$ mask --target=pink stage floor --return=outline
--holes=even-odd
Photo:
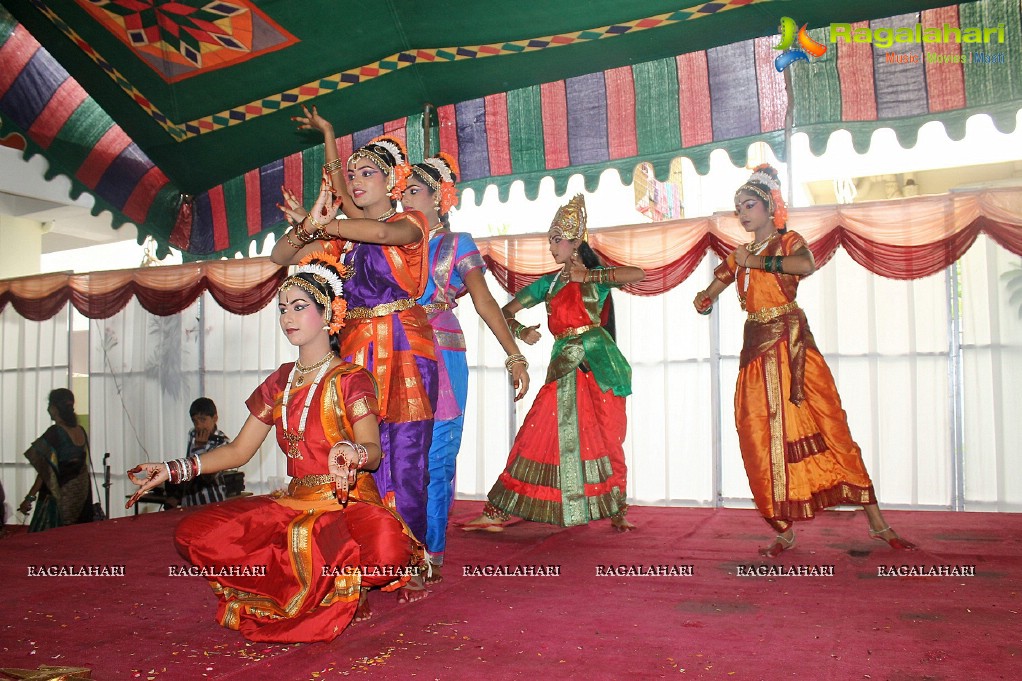
[[[299,645],[253,644],[214,623],[215,599],[202,578],[169,576],[170,568],[183,565],[170,539],[182,512],[157,513],[31,535],[19,534],[0,539],[0,576],[5,601],[0,616],[0,668],[34,669],[41,665],[88,667],[94,679],[194,680],[199,679],[503,679],[526,678],[641,679],[663,678],[892,680],[1017,679],[1022,668],[1022,515],[891,511],[886,516],[902,534],[922,546],[918,552],[895,552],[868,537],[862,512],[829,512],[799,527],[798,547],[768,564],[755,551],[769,537],[768,529],[753,511],[685,508],[634,507],[630,517],[641,529],[627,535],[614,534],[606,521],[572,530],[522,522],[499,534],[450,532],[445,579],[421,603],[398,605],[393,594],[373,593],[374,619],[348,629],[332,643]],[[123,576],[31,576],[40,566],[123,566]],[[457,502],[454,518],[467,520],[481,510],[479,502]],[[776,566],[793,575],[765,574],[762,566]],[[529,577],[491,574],[514,571],[535,573]]]

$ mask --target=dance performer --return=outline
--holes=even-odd
[[[429,454],[429,478],[426,544],[432,566],[429,581],[440,581],[446,541],[449,512],[454,499],[454,480],[457,455],[461,444],[468,389],[468,368],[464,335],[458,319],[453,312],[458,298],[468,293],[476,310],[507,354],[507,366],[516,390],[516,401],[527,393],[529,382],[526,361],[484,279],[485,264],[470,234],[450,231],[448,213],[458,200],[456,185],[458,170],[456,162],[447,154],[441,153],[413,166],[402,200],[403,207],[423,213],[429,224],[429,246],[430,278],[418,302],[427,310],[437,344],[440,363],[440,387],[432,444]]]
[[[373,475],[384,501],[393,503],[418,539],[426,537],[428,462],[438,384],[438,369],[432,329],[424,309],[416,303],[428,280],[428,230],[423,215],[413,212],[397,213],[395,203],[405,188],[410,171],[402,144],[394,138],[380,137],[356,150],[344,164],[337,156],[333,127],[312,108],[296,119],[302,129],[316,129],[324,135],[326,160],[321,191],[311,213],[307,213],[291,192],[284,190],[284,204],[279,206],[293,226],[275,245],[271,255],[274,262],[287,265],[319,249],[340,256],[352,277],[345,285],[345,296],[349,306],[340,336],[341,358],[367,368],[377,380],[380,392],[382,463]],[[411,586],[401,591],[401,600],[412,600],[424,594],[414,593]],[[349,219],[334,219],[341,207]]]
[[[778,536],[759,553],[772,558],[795,545],[794,521],[812,519],[818,510],[842,504],[863,505],[868,520],[870,536],[900,550],[915,547],[898,536],[883,518],[858,445],[853,441],[831,372],[815,344],[805,316],[795,300],[799,280],[815,271],[815,260],[803,237],[786,229],[787,214],[775,169],[765,164],[758,167],[735,194],[736,214],[745,230],[753,234],[753,242],[738,246],[715,271],[715,280],[694,298],[695,310],[706,314],[721,292],[735,282],[741,307],[748,312],[735,397],[735,415],[741,451],[756,506]]]
[[[246,402],[251,414],[235,440],[210,451],[169,462],[148,462],[129,470],[129,477],[139,488],[128,507],[144,492],[163,482],[186,482],[196,476],[240,466],[250,461],[272,428],[292,478],[286,493],[279,497],[257,496],[203,507],[180,522],[175,537],[179,553],[194,565],[211,573],[210,583],[219,600],[217,618],[220,623],[255,641],[305,642],[333,640],[350,622],[371,616],[364,592],[371,587],[395,590],[417,572],[422,549],[394,511],[382,503],[369,471],[377,467],[381,459],[376,385],[370,373],[339,358],[336,334],[344,327],[344,268],[325,252],[308,258],[279,288],[280,329],[299,351],[297,362],[282,365],[255,390]]]
[[[533,344],[541,337],[535,327],[526,327],[513,318],[518,311],[544,302],[554,343],[546,380],[514,440],[506,468],[488,494],[489,501],[481,516],[463,526],[465,530],[501,531],[510,516],[565,526],[581,525],[600,518],[610,518],[614,529],[625,532],[635,527],[625,518],[626,472],[623,447],[626,429],[625,397],[631,393],[631,369],[614,341],[610,292],[613,287],[642,280],[646,274],[637,267],[604,267],[588,244],[584,196],[578,195],[558,210],[548,234],[551,255],[563,270],[545,276],[520,291],[503,309],[511,330],[524,342]]]

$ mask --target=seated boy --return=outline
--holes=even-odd
[[[210,398],[202,397],[195,400],[191,405],[189,411],[193,426],[189,433],[186,455],[202,453],[229,442],[229,438],[217,427],[217,410],[214,402]],[[165,508],[174,508],[178,506],[195,506],[224,500],[226,495],[222,472],[214,474],[203,474],[186,483],[165,485]]]

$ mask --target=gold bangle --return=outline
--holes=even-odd
[[[343,161],[339,158],[338,158],[323,165],[323,170],[331,174],[336,171],[342,169],[345,165]]]
[[[294,233],[296,238],[304,244],[310,243],[316,240],[315,234],[306,232],[302,227],[306,219],[304,219],[294,226]],[[311,217],[307,215],[306,218]]]
[[[285,238],[288,244],[289,245],[296,250],[300,250],[304,244],[295,241],[292,237],[293,237],[292,230],[288,229],[285,233]]]
[[[508,356],[505,361],[505,367],[509,374],[513,373],[512,369],[515,364],[524,364],[524,367],[527,371],[529,364],[526,358],[523,354],[517,353]]]

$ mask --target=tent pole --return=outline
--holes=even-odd
[[[422,124],[423,128],[423,150],[424,158],[427,158],[433,155],[431,148],[431,112],[434,108],[431,103],[424,103]]]
[[[791,69],[785,69],[783,73],[787,100],[784,127],[784,145],[783,150],[786,169],[786,183],[787,193],[786,202],[788,206],[792,206],[793,194],[793,165],[791,139],[793,130],[794,108],[794,96]]]

